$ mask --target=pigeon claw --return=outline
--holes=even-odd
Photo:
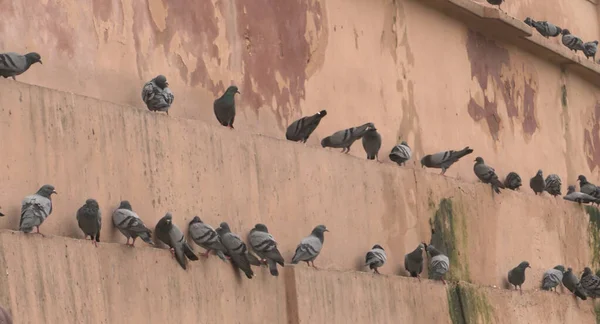
[[[200,253],[200,255],[206,258],[210,257],[209,256],[209,254],[211,250],[206,250],[206,252],[204,253]]]

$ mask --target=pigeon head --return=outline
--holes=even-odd
[[[255,229],[258,231],[259,231],[263,232],[268,233],[268,229],[266,225],[259,223],[255,225]]]
[[[325,110],[321,110],[321,111],[317,113],[320,117],[323,117],[327,115],[327,111]]]
[[[539,169],[536,174],[536,176],[538,176],[542,177],[543,175],[543,173],[541,169]]]
[[[530,26],[532,26],[533,20],[529,17],[527,17],[524,21],[524,23]]]
[[[31,52],[26,54],[25,55],[25,56],[30,66],[31,64],[38,63],[43,64],[41,58],[40,54],[39,54],[35,52]]]
[[[420,243],[418,247],[418,249],[422,250],[421,251],[426,248],[426,244],[424,243]]]
[[[94,199],[91,198],[86,200],[85,204],[89,206],[98,208],[99,206],[98,202]]]
[[[484,162],[483,158],[479,157],[476,157],[476,159],[474,161],[479,164],[483,164]]]
[[[579,175],[577,180],[584,184],[587,183],[587,180],[585,176],[583,175]]]
[[[365,126],[367,126],[366,129],[367,131],[372,129],[376,130],[375,125],[373,123],[369,122],[370,123],[366,123]]]
[[[571,273],[572,272],[572,268],[568,267],[570,268],[567,268],[567,271],[564,273]]]
[[[422,168],[424,168],[427,164],[426,160],[427,162],[431,157],[431,155],[427,155],[423,157],[420,161]]]
[[[561,32],[562,35],[567,35],[571,34],[569,30],[567,29],[563,29]]]
[[[47,185],[43,185],[37,192],[38,195],[48,198],[50,198],[52,194],[57,194],[53,185],[45,184]]]
[[[575,192],[575,186],[573,185],[569,185],[568,188],[567,195],[571,193]]]
[[[168,225],[172,225],[172,214],[169,212],[167,212],[163,218],[164,222]]]
[[[528,261],[525,261],[521,262],[518,266],[518,268],[523,269],[523,270],[527,268],[531,268],[529,263]]]
[[[583,275],[582,273],[582,278],[588,276],[588,275],[592,275],[592,272],[590,268],[589,267],[585,267],[584,270]]]
[[[441,252],[437,250],[432,244],[428,245],[426,249],[432,257],[442,254]]]
[[[325,137],[327,138],[324,138],[321,142],[322,147],[326,147],[331,145],[331,141],[330,137]]]
[[[374,249],[379,249],[384,250],[383,247],[378,244],[376,244],[371,248]]]
[[[402,145],[409,147],[408,146],[408,145],[406,141],[402,141],[401,144]]]
[[[163,75],[159,75],[155,77],[154,80],[157,86],[161,88],[161,89],[165,89],[169,85],[165,76]]]
[[[124,200],[122,201],[121,201],[119,206],[118,209],[126,209],[132,211],[132,207],[129,201],[125,200]]]
[[[566,271],[563,265],[558,265],[553,268],[553,269],[561,271],[563,274]]]
[[[222,231],[224,233],[230,232],[230,228],[227,222],[222,222],[217,230],[218,232]]]
[[[238,87],[233,85],[234,86],[229,86],[226,90],[225,95],[231,96],[235,96],[236,92],[238,94],[240,94]]]
[[[317,226],[313,229],[312,233],[321,233],[321,234],[325,232],[328,232],[328,230],[325,225],[319,225]]]
[[[556,27],[556,28],[559,34],[562,33],[562,28],[561,28],[557,26]]]
[[[197,223],[202,223],[202,221],[199,216],[195,216],[189,223],[189,225],[191,225]]]
[[[592,42],[595,44],[597,45],[600,43],[596,40]]]

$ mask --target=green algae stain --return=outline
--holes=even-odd
[[[448,286],[447,290],[447,294],[449,307],[449,311],[452,323],[455,324],[466,324],[462,308],[459,292],[460,290],[458,286],[453,284]]]
[[[599,324],[600,324],[600,305],[595,305],[594,308],[595,313],[596,317],[596,323]]]
[[[448,285],[447,292],[450,316],[453,324],[482,323],[482,324],[493,323],[494,311],[487,299],[485,292],[480,292],[477,288],[459,283],[457,284]]]
[[[592,255],[591,259],[591,263],[593,268],[598,268],[600,264],[600,211],[596,208],[592,206],[585,206],[585,210],[589,216],[588,233],[589,244]]]

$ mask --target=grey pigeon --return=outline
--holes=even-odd
[[[500,7],[504,0],[487,0],[488,3],[492,5],[497,5],[499,10],[501,10],[502,11],[501,7]]]
[[[545,191],[546,191],[550,194],[555,197],[559,195],[562,195],[561,190],[562,183],[560,178],[558,175],[554,174],[549,174],[545,181]]]
[[[295,121],[288,126],[286,133],[286,139],[292,141],[298,142],[299,141],[306,142],[310,136],[320,123],[321,119],[327,115],[327,110],[321,110],[321,111],[311,116],[307,116]]]
[[[437,280],[441,280],[445,285],[444,275],[448,272],[450,264],[449,258],[436,249],[433,245],[428,245],[426,249],[430,256],[431,256],[430,261],[430,275],[431,279]]]
[[[600,198],[600,188],[599,188],[595,185],[589,182],[588,182],[586,177],[582,175],[578,175],[578,180],[580,183],[580,192],[584,193],[596,198]]]
[[[504,183],[505,187],[512,190],[518,190],[522,185],[522,181],[520,176],[515,172],[510,172],[506,177]]]
[[[277,267],[277,263],[284,267],[284,260],[280,252],[277,247],[277,243],[272,235],[268,232],[268,228],[263,224],[256,224],[254,228],[249,232],[248,239],[250,246],[255,253],[266,262],[269,267],[271,275],[278,276],[279,273]]]
[[[235,100],[235,94],[241,94],[236,86],[229,86],[221,97],[215,100],[213,104],[214,112],[217,119],[221,125],[234,129],[233,125],[236,113]]]
[[[163,75],[159,75],[154,78],[145,84],[142,90],[142,99],[150,111],[164,111],[168,116],[168,111],[172,104],[174,100],[174,95],[172,91],[168,88],[168,83],[166,77]]]
[[[424,156],[421,160],[422,167],[435,168],[441,168],[442,170],[441,175],[445,174],[446,170],[450,168],[450,166],[456,162],[461,158],[473,152],[468,146],[463,149],[459,151],[452,150],[446,151]]]
[[[202,221],[199,216],[196,216],[190,221],[188,229],[188,234],[196,244],[205,249],[207,252],[199,254],[204,257],[208,257],[211,250],[214,250],[217,256],[223,261],[227,261],[227,257],[223,254],[228,250],[222,244],[219,236],[212,226],[203,222]]]
[[[425,244],[421,243],[415,250],[405,255],[404,264],[405,262],[405,270],[409,273],[411,277],[415,277],[420,279],[420,274],[422,273],[424,261],[423,255],[423,251],[425,248]]]
[[[554,289],[556,292],[556,287],[562,282],[563,278],[563,274],[565,270],[564,266],[558,265],[551,269],[547,270],[543,275],[542,284],[542,290],[550,290]]]
[[[380,245],[376,244],[371,250],[367,252],[365,259],[365,266],[367,266],[375,272],[375,273],[380,274],[378,268],[383,266],[387,259],[385,251]]]
[[[329,232],[325,225],[317,225],[312,231],[310,235],[302,239],[300,243],[297,247],[294,255],[291,262],[292,264],[296,264],[301,261],[306,262],[309,266],[312,261],[312,265],[315,269],[314,261],[321,251],[324,241],[324,232]]]
[[[583,43],[583,52],[587,59],[588,57],[588,60],[591,56],[595,62],[595,57],[597,50],[598,45],[598,41],[596,39],[595,41]]]
[[[579,50],[584,51],[584,44],[582,40],[576,36],[571,34],[569,30],[567,29],[563,29],[561,33],[562,33],[562,41],[563,45],[564,45],[571,50],[576,52]]]
[[[581,285],[586,292],[588,296],[592,297],[594,299],[600,296],[600,277],[594,275],[589,267],[585,267],[585,268],[580,281]]]
[[[382,142],[381,135],[376,131],[378,130],[374,127],[368,129],[365,133],[362,138],[362,144],[364,149],[367,154],[367,160],[373,160],[378,159],[378,153],[381,147]]]
[[[536,174],[533,178],[530,179],[530,186],[536,195],[540,194],[544,191],[545,187],[545,183],[542,170],[538,170]]]
[[[541,35],[547,38],[551,37],[555,37],[561,34],[562,30],[561,28],[553,24],[546,21],[536,21],[529,17],[527,17],[524,21],[526,24],[530,26],[535,28]]]
[[[198,260],[198,256],[194,252],[187,242],[181,230],[172,221],[172,214],[168,211],[165,216],[161,218],[155,227],[155,232],[156,238],[169,246],[172,254],[177,260],[181,267],[185,270],[186,268],[186,258],[194,261]]]
[[[594,203],[598,204],[600,201],[600,199],[594,197],[584,193],[575,191],[575,186],[571,184],[568,188],[568,192],[567,193],[563,198],[563,199],[580,203],[586,203],[584,204],[590,203]]]
[[[132,207],[128,200],[124,200],[120,202],[119,207],[113,212],[112,216],[113,224],[127,239],[126,245],[133,247],[138,236],[145,242],[154,246],[154,243],[151,238],[152,234],[151,230],[147,228],[138,215],[132,210]],[[133,238],[131,245],[129,242],[130,238]]]
[[[401,144],[395,146],[391,151],[389,155],[390,160],[398,164],[399,165],[405,165],[405,162],[411,159],[412,155],[412,152],[406,141],[402,141]]]
[[[505,188],[504,184],[499,180],[493,168],[486,165],[482,157],[478,157],[475,159],[474,172],[476,175],[483,183],[490,184],[494,192],[500,193],[500,188],[503,189]]]
[[[22,202],[20,224],[19,223],[20,230],[26,233],[30,233],[34,226],[36,229],[36,233],[43,235],[39,230],[40,226],[52,212],[52,206],[51,195],[56,193],[54,186],[48,184],[42,186],[36,193],[25,197]]]
[[[360,126],[347,129],[336,132],[330,136],[322,139],[321,143],[322,147],[342,148],[342,153],[348,153],[350,150],[350,148],[355,141],[360,138],[371,128],[375,128],[374,123],[367,123]]]
[[[12,52],[8,52],[0,54],[0,76],[5,78],[12,77],[14,81],[16,78],[14,77],[23,73],[29,69],[32,64],[38,63],[42,64],[41,57],[38,53],[32,52],[22,55]]]
[[[87,199],[84,205],[78,209],[76,216],[77,221],[80,228],[84,232],[86,240],[89,235],[93,243],[97,248],[97,242],[99,242],[100,233],[102,222],[101,213],[98,202],[94,199]]]
[[[508,272],[508,282],[514,286],[516,291],[517,287],[521,290],[522,290],[522,285],[525,281],[525,271],[527,268],[531,268],[529,262],[525,261],[524,261],[519,264],[519,265]]]
[[[254,275],[251,266],[246,245],[239,236],[231,232],[229,226],[226,222],[222,222],[219,228],[215,229],[221,238],[221,241],[227,250],[227,253],[230,257],[233,264],[243,271],[248,279],[252,279]]]
[[[585,291],[581,285],[580,281],[579,280],[572,271],[572,268],[568,268],[566,272],[563,275],[563,277],[562,282],[564,286],[576,296],[583,300],[587,300],[587,296]]]

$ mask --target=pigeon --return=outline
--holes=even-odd
[[[529,17],[527,17],[524,21],[526,24],[530,26],[535,28],[541,35],[547,38],[551,37],[555,37],[561,34],[562,30],[561,28],[553,24],[546,21],[536,21]]]
[[[382,142],[381,137],[376,128],[372,127],[367,130],[363,136],[362,139],[363,148],[367,154],[367,160],[373,160],[378,159],[378,153],[381,147]]]
[[[321,111],[311,116],[307,116],[295,121],[288,126],[286,133],[286,139],[292,141],[298,142],[299,141],[306,142],[310,136],[320,123],[321,119],[327,115],[327,110],[321,110]]]
[[[284,260],[280,252],[277,247],[277,243],[272,235],[268,231],[266,225],[262,224],[256,224],[254,228],[249,232],[248,241],[253,251],[268,264],[271,275],[278,276],[279,273],[277,267],[277,263],[284,267]]]
[[[575,191],[575,186],[571,184],[568,188],[568,192],[567,193],[563,198],[563,199],[580,203],[586,203],[584,204],[590,203],[594,203],[598,204],[600,201],[600,199],[594,197],[584,193]]]
[[[500,188],[504,190],[505,186],[499,180],[493,168],[486,165],[482,157],[478,157],[475,159],[474,172],[479,179],[484,183],[489,183],[494,191],[499,194],[500,192]]]
[[[562,282],[563,278],[563,274],[565,270],[564,266],[558,265],[551,269],[547,270],[543,275],[542,284],[542,290],[552,290],[556,291],[556,287]]]
[[[215,100],[213,106],[215,115],[220,124],[229,128],[234,129],[233,125],[236,113],[235,104],[235,94],[241,94],[236,86],[229,86],[223,95],[219,98]]]
[[[32,232],[34,226],[36,229],[36,234],[44,235],[38,230],[41,225],[52,212],[52,207],[51,194],[57,194],[53,185],[45,184],[36,193],[25,197],[22,202],[20,223],[19,226],[21,231],[27,233]]]
[[[223,244],[227,250],[227,254],[231,257],[233,264],[243,271],[248,279],[252,279],[254,275],[251,266],[246,245],[239,236],[231,232],[229,226],[226,222],[222,222],[216,230],[220,237]]]
[[[561,187],[562,183],[560,178],[558,175],[554,174],[549,174],[545,181],[545,191],[546,191],[550,194],[555,197],[559,195],[562,195],[561,191]]]
[[[594,275],[589,267],[585,267],[584,271],[581,277],[580,283],[582,287],[586,292],[588,296],[592,297],[594,299],[600,295],[600,277]]]
[[[588,57],[588,60],[591,56],[595,62],[595,56],[597,51],[598,43],[599,43],[596,39],[595,41],[583,43],[583,52],[587,59]]]
[[[14,77],[23,73],[29,69],[32,64],[38,63],[42,64],[41,57],[38,53],[32,52],[22,55],[12,52],[8,52],[0,54],[0,76],[5,78],[12,77],[14,81],[16,78]]]
[[[196,216],[190,221],[188,229],[188,234],[196,244],[205,249],[207,249],[205,253],[199,254],[204,257],[208,257],[211,250],[214,250],[217,256],[224,261],[228,261],[225,255],[226,249],[221,242],[220,238],[215,230],[210,225],[203,222],[202,221],[199,216]]]
[[[397,163],[399,166],[405,165],[405,162],[411,159],[412,153],[411,149],[408,145],[406,141],[402,141],[401,144],[395,146],[392,150],[389,155],[390,160]]]
[[[441,168],[442,170],[441,175],[445,174],[446,170],[450,168],[450,166],[456,162],[461,158],[473,152],[473,149],[470,149],[467,145],[463,150],[457,151],[452,150],[446,151],[424,156],[421,160],[421,166],[431,168]]]
[[[97,247],[97,242],[99,242],[100,233],[102,222],[101,213],[98,202],[94,199],[87,199],[84,205],[78,209],[76,216],[80,228],[84,232],[86,240],[89,235],[93,243]]]
[[[488,3],[492,5],[497,5],[499,10],[502,11],[501,7],[500,7],[504,0],[487,0]]]
[[[126,245],[134,247],[135,241],[139,236],[146,244],[155,245],[151,238],[152,234],[151,230],[147,228],[143,222],[137,214],[133,212],[131,204],[126,199],[120,202],[119,207],[113,212],[112,216],[113,224],[127,239]],[[133,238],[131,245],[129,242],[130,238]]]
[[[142,90],[142,99],[150,111],[164,111],[168,116],[168,111],[174,100],[174,95],[172,91],[168,88],[168,81],[164,75],[158,75],[153,79],[147,82],[144,86]]]
[[[423,255],[423,251],[425,248],[425,244],[421,243],[415,250],[405,255],[404,264],[405,262],[405,270],[409,273],[411,277],[417,277],[420,281],[420,274],[422,273],[424,260]]]
[[[375,128],[374,123],[367,123],[360,126],[347,129],[336,132],[330,136],[322,139],[321,143],[322,147],[342,148],[342,153],[348,153],[353,143],[358,139],[364,136],[367,130],[371,128]]]
[[[530,186],[536,195],[540,194],[544,191],[545,187],[545,183],[542,170],[540,169],[533,178],[530,179]]]
[[[582,40],[576,36],[572,35],[568,29],[563,29],[561,33],[562,33],[562,41],[563,45],[564,45],[571,50],[576,52],[579,50],[584,51],[584,45]]]
[[[568,268],[566,272],[563,275],[563,277],[562,282],[564,286],[576,296],[583,300],[586,300],[587,298],[585,291],[581,285],[580,281],[579,280],[572,271],[572,268]]]
[[[525,272],[526,268],[531,268],[529,262],[525,261],[524,261],[519,264],[519,265],[508,272],[508,282],[514,286],[516,291],[517,287],[521,290],[522,290],[522,284],[524,283],[525,279]]]
[[[580,183],[580,192],[584,193],[596,198],[600,198],[600,188],[599,188],[595,185],[587,181],[586,177],[582,175],[578,175],[578,180]]]
[[[444,275],[448,272],[450,264],[449,258],[436,249],[433,245],[429,244],[426,249],[429,253],[431,257],[430,260],[430,277],[435,280],[441,280],[445,285]]]
[[[375,273],[380,274],[378,268],[383,266],[387,259],[385,251],[380,245],[376,244],[371,250],[367,252],[365,259],[365,266],[367,266],[375,272]]]
[[[161,218],[155,227],[155,232],[156,238],[169,246],[172,254],[177,260],[181,267],[186,271],[186,258],[194,261],[198,260],[198,256],[194,252],[190,245],[189,245],[180,229],[172,221],[172,214],[168,211],[163,218]]]
[[[512,190],[518,190],[520,186],[521,188],[522,182],[520,176],[515,172],[510,172],[506,177],[504,183],[505,187]]]
[[[314,261],[320,253],[324,242],[324,232],[329,232],[325,225],[317,225],[312,231],[310,235],[302,239],[300,243],[297,247],[294,255],[291,262],[292,264],[296,264],[301,261],[306,262],[310,267],[311,261],[313,266],[316,270],[316,266],[314,265]]]

